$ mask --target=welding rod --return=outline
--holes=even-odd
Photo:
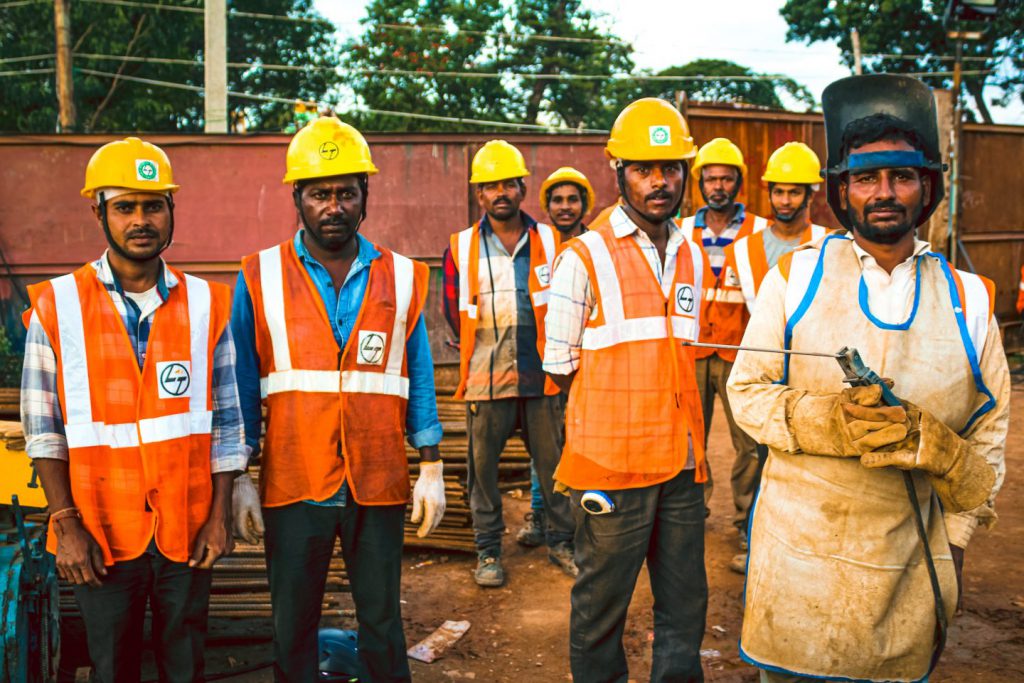
[[[718,349],[770,353],[788,354],[832,358],[838,358],[842,354],[778,349],[766,348],[719,344],[713,344],[697,342],[683,341],[682,345],[687,346]]]

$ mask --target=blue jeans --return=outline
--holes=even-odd
[[[571,592],[570,643],[570,662],[573,680],[589,683],[627,683],[629,671],[622,641],[628,609],[640,570],[646,559],[654,601],[654,637],[651,683],[703,682],[699,651],[705,627],[708,593],[704,561],[704,509],[703,486],[694,482],[694,470],[686,470],[664,483],[641,488],[605,491],[617,508],[606,515],[589,515],[579,504],[583,492],[572,490],[571,497],[576,524],[575,560],[580,572]]]

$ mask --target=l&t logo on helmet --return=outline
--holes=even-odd
[[[157,164],[151,160],[143,159],[136,159],[135,163],[137,180],[159,182],[159,170]]]
[[[334,142],[328,141],[321,144],[318,151],[321,158],[330,161],[335,159],[339,153],[339,148]]]

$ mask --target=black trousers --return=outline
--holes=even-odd
[[[705,627],[708,594],[704,560],[704,509],[703,486],[694,482],[694,472],[689,470],[662,484],[640,488],[604,492],[614,500],[616,511],[601,516],[589,515],[579,505],[582,491],[572,491],[573,512],[576,518],[575,560],[580,571],[571,593],[570,662],[573,680],[582,683],[625,683],[628,679],[628,666],[622,640],[628,608],[640,570],[646,559],[654,601],[654,636],[651,681],[662,683],[686,683],[703,681],[699,651]]]
[[[350,496],[345,507],[324,507],[301,502],[280,507],[264,508],[266,558],[271,594],[274,632],[275,680],[282,683],[306,683],[318,680],[318,649],[317,636],[328,568],[336,540],[340,536],[342,554],[351,586],[359,629],[358,646],[360,657],[372,683],[411,682],[401,617],[400,586],[405,506],[359,506]]]
[[[92,661],[94,683],[137,683],[141,678],[141,663],[144,623],[147,601],[152,612],[152,637],[159,677],[161,683],[196,683],[204,680],[204,652],[212,571],[189,568],[186,563],[172,562],[157,552],[147,552],[139,558],[114,564],[99,587],[75,586],[74,591],[86,629],[89,654]]]

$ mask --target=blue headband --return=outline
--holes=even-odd
[[[880,151],[855,154],[850,154],[846,162],[846,170],[853,172],[886,168],[928,168],[932,166],[925,158],[921,151]]]

